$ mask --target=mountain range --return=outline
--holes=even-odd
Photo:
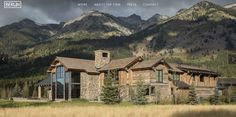
[[[0,30],[0,47],[1,55],[6,55],[8,62],[3,62],[0,67],[0,78],[14,78],[35,76],[45,74],[46,69],[55,56],[63,56],[93,59],[93,51],[97,49],[106,49],[111,51],[114,58],[120,58],[128,56],[142,56],[146,59],[150,59],[156,57],[165,57],[170,61],[193,64],[201,66],[209,67],[221,72],[224,75],[234,76],[236,71],[232,70],[236,65],[226,66],[225,52],[231,52],[236,50],[236,17],[235,6],[234,4],[222,6],[206,1],[202,1],[189,8],[179,10],[175,16],[170,17],[157,14],[146,20],[143,20],[140,16],[133,14],[127,17],[118,17],[98,11],[89,11],[76,18],[56,24],[39,24],[29,19],[25,19],[15,23],[1,27]],[[218,66],[214,64],[216,61],[220,63]]]

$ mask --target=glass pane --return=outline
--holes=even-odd
[[[159,82],[163,82],[163,71],[161,70],[157,70],[156,73],[157,81]]]
[[[72,75],[72,83],[80,83],[80,72],[73,72]]]
[[[73,86],[72,84],[71,97],[72,98],[79,98],[80,96],[80,85],[74,84]]]
[[[57,92],[56,90],[57,94],[57,98],[63,98],[64,90],[65,81],[64,83],[65,79],[63,78],[65,77],[64,72],[64,67],[60,66],[58,68],[57,66],[56,73],[57,89]]]

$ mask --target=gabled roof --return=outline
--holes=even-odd
[[[177,67],[177,68],[183,71],[192,73],[196,73],[209,74],[219,76],[219,73],[205,68],[203,68],[192,66],[180,64],[175,66]]]
[[[168,63],[162,58],[158,58],[160,59],[156,59],[143,61],[131,68],[134,69],[139,69],[148,68],[152,68],[156,66],[156,65],[160,63],[164,63],[169,67],[169,71],[176,72],[184,72],[182,71]]]
[[[133,67],[132,68],[132,69],[136,69],[147,68],[151,68],[160,62],[162,62],[160,61],[164,59],[155,59],[153,60],[146,60],[139,63]]]
[[[35,85],[38,86],[51,86],[51,78],[46,78],[48,79],[45,79],[41,81],[37,84]]]
[[[49,68],[49,70],[51,66],[52,68],[53,66],[53,64],[58,61],[65,67],[69,70],[77,70],[84,71],[90,73],[99,73],[95,67],[95,62],[92,60],[79,59],[75,58],[60,57],[56,57],[56,59],[54,60],[52,64]]]
[[[190,86],[190,85],[182,81],[178,81],[180,80],[177,81],[173,81],[173,84],[180,89],[183,89],[191,87]]]
[[[111,70],[118,69],[123,69],[127,67],[129,67],[135,63],[140,60],[142,60],[142,58],[140,57],[131,57],[122,59],[111,60],[109,64],[106,65],[100,69],[98,70],[101,71]]]
[[[219,78],[217,83],[220,84],[236,84],[236,78]]]
[[[176,72],[184,72],[176,67],[179,65],[175,64],[171,64],[173,63],[169,64],[171,66],[171,70],[170,68],[169,71]]]

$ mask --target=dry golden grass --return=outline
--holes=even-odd
[[[0,109],[0,117],[236,117],[236,106],[231,105],[223,106],[205,106],[201,105],[197,106],[183,105],[149,105],[145,106],[126,106],[128,107],[122,106],[62,106],[58,107],[48,106],[33,107],[11,108],[4,108]]]

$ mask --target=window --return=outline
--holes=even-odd
[[[176,80],[176,81],[180,80],[180,74],[173,73],[172,76],[172,80]]]
[[[195,74],[192,74],[192,78],[194,82],[195,80]]]
[[[102,53],[102,57],[108,57],[108,53]]]
[[[212,78],[215,80],[216,80],[216,77]]]
[[[80,83],[80,72],[72,72],[72,83]]]
[[[151,94],[155,94],[155,87],[153,85],[151,88],[151,92],[150,90]]]
[[[157,82],[163,83],[163,70],[157,70],[156,72]]]
[[[204,75],[200,75],[200,82],[204,82]]]
[[[56,69],[56,83],[57,87],[56,85],[57,89],[56,90],[57,98],[63,98],[63,97],[64,93],[63,95],[64,91],[65,82],[64,78],[65,80],[65,74],[64,67],[62,66],[58,66]]]
[[[149,88],[146,88],[146,95],[149,95]]]
[[[174,95],[174,88],[171,88],[171,95]]]
[[[64,67],[62,66],[59,66],[59,68],[58,66],[56,70],[58,71],[56,71],[57,79],[64,78]]]

